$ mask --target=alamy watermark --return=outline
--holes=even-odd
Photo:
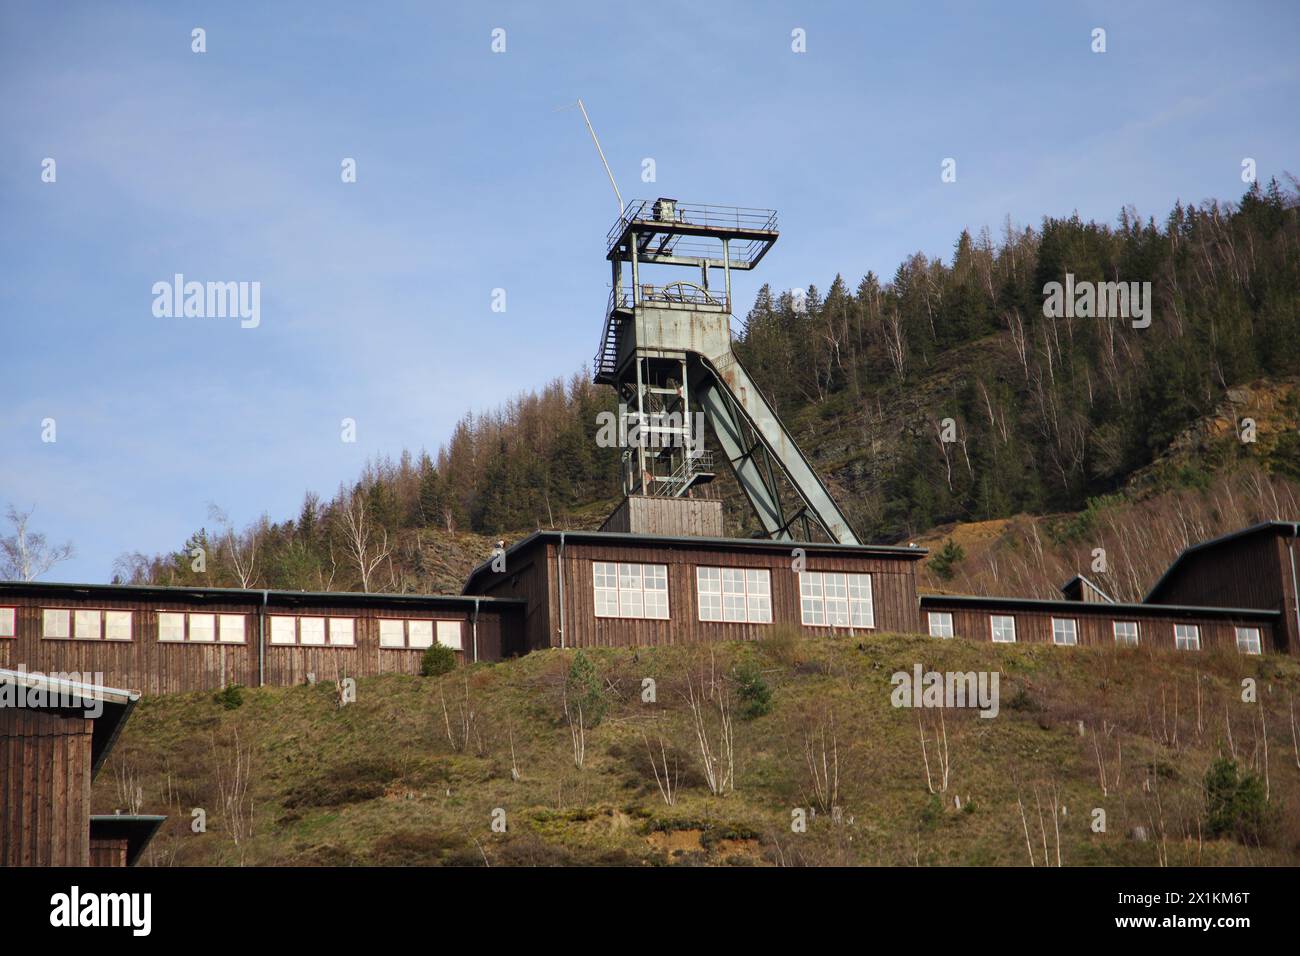
[[[894,689],[891,693],[891,703],[894,707],[935,708],[978,708],[982,718],[995,718],[999,711],[999,672],[923,672],[922,665],[917,663],[911,673],[904,671],[895,672],[890,679]]]
[[[14,669],[31,680],[6,680],[0,684],[0,709],[18,708],[37,709],[59,709],[81,711],[86,719],[96,719],[103,714],[104,702],[91,692],[91,685],[103,686],[104,673],[60,672],[45,673],[34,671],[28,672],[23,664]]]
[[[189,318],[239,318],[241,328],[257,328],[260,324],[260,304],[261,292],[260,281],[240,281],[210,282],[186,281],[183,274],[177,272],[170,283],[164,280],[154,283],[151,290],[154,297],[152,312],[158,318],[184,317]]]
[[[596,443],[601,448],[671,448],[686,447],[693,455],[702,450],[704,430],[704,412],[648,412],[643,414],[629,409],[626,405],[620,403],[618,412],[606,411],[599,412],[596,417],[597,428]]]
[[[1049,318],[1116,318],[1131,319],[1133,328],[1142,329],[1150,327],[1152,311],[1152,282],[1094,282],[1087,280],[1076,281],[1073,273],[1066,273],[1064,284],[1054,281],[1046,283],[1043,287],[1043,315]]]

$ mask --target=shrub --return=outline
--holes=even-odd
[[[802,643],[800,629],[788,624],[777,624],[771,628],[769,633],[758,642],[762,652],[776,662],[790,667],[798,662]]]
[[[1235,762],[1226,758],[1218,758],[1211,764],[1204,777],[1206,808],[1206,830],[1211,836],[1230,835],[1242,842],[1258,844],[1264,842],[1272,823],[1272,814],[1262,779],[1255,774],[1240,771]]]
[[[233,684],[228,686],[221,691],[214,695],[214,700],[221,705],[224,709],[228,711],[236,709],[243,705],[242,685]]]
[[[455,669],[457,661],[454,650],[443,645],[436,644],[426,649],[422,655],[420,671],[421,675],[425,677],[439,676],[450,672]]]
[[[566,697],[569,705],[581,709],[583,725],[589,728],[597,726],[605,713],[606,705],[602,683],[591,661],[580,648],[575,654],[566,679]]]
[[[772,693],[758,666],[752,662],[746,662],[736,667],[735,676],[739,686],[739,695],[741,702],[741,716],[746,719],[753,719],[770,713],[772,709]]]
[[[948,538],[942,548],[931,557],[928,564],[929,569],[942,580],[947,581],[951,580],[955,573],[955,566],[965,558],[965,552],[961,545]]]

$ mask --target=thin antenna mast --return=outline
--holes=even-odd
[[[624,216],[625,206],[613,175],[599,142],[582,100],[578,98],[577,105],[581,112],[605,169],[618,201],[620,219]]]

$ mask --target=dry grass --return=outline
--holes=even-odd
[[[724,683],[737,663],[750,660],[773,688],[773,711],[753,720],[733,719],[734,787],[712,795],[692,724],[689,682],[699,679],[700,648],[672,647],[587,651],[607,685],[608,714],[588,732],[585,766],[575,768],[568,728],[553,688],[554,675],[567,670],[568,652],[553,651],[431,679],[396,675],[360,680],[357,702],[338,710],[328,685],[246,691],[244,706],[225,712],[208,693],[149,699],[138,708],[95,790],[96,812],[117,810],[119,766],[143,791],[142,812],[170,814],[146,862],[165,864],[451,865],[672,864],[1029,864],[1029,847],[1037,863],[1092,864],[1300,864],[1300,759],[1295,757],[1287,703],[1300,692],[1300,663],[1290,659],[1112,649],[1013,647],[892,635],[853,641],[782,636],[776,642],[717,645],[715,667]],[[927,670],[997,670],[1001,684],[1001,713],[995,720],[951,709],[943,716],[950,777],[946,791],[927,784],[916,713],[890,706],[890,675],[920,662]],[[1282,824],[1265,847],[1201,838],[1201,779],[1210,760],[1234,753],[1240,765],[1267,775]],[[222,813],[211,742],[236,732],[251,752],[250,833],[236,848]],[[457,749],[448,738],[441,703],[468,694],[478,715],[482,746]],[[647,754],[646,736],[655,741],[655,758],[680,765],[672,803],[666,803]],[[1240,702],[1240,680],[1255,677],[1263,707]],[[207,833],[191,833],[191,810],[207,810]],[[657,702],[640,700],[643,677],[656,679]],[[1106,809],[1107,831],[1090,828],[1094,808]],[[792,811],[807,815],[806,833],[791,832]],[[927,713],[924,726],[932,748],[939,724]],[[493,831],[494,812],[504,811],[505,833]]]

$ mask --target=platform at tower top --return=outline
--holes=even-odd
[[[723,241],[727,241],[726,262],[728,268],[746,270],[755,267],[779,236],[775,210],[682,202],[662,197],[654,200],[637,200],[630,203],[607,235],[607,258],[611,261],[631,261],[634,235],[637,261],[653,263],[723,267]]]

